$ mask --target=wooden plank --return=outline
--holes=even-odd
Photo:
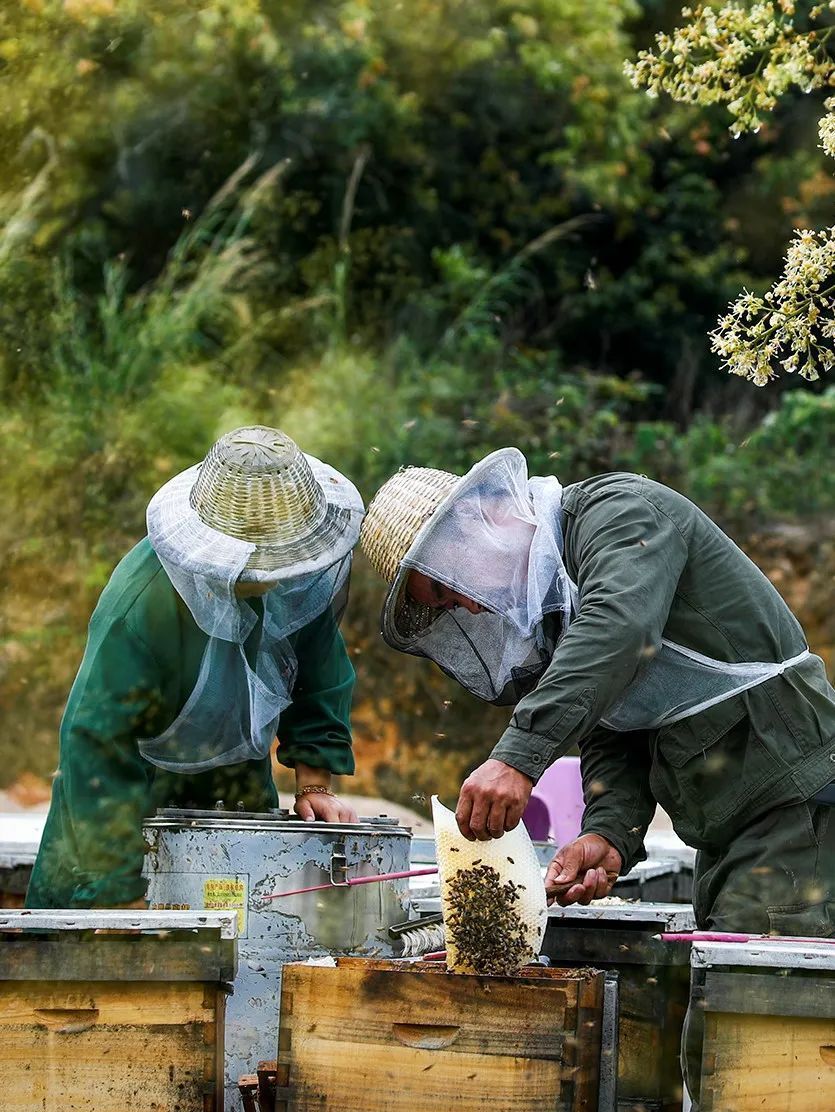
[[[260,1112],[258,1098],[258,1090],[259,1084],[257,1076],[253,1075],[243,1075],[238,1080],[238,1088],[243,1109],[243,1112]]]
[[[572,1051],[571,1056],[566,1055],[566,1062],[575,1067],[571,1078],[572,1096],[570,1108],[596,1110],[598,1103],[599,1075],[601,1048],[601,1035],[604,976],[600,974],[593,978],[583,977],[579,984],[578,1003],[574,1038],[567,1040],[567,1048]]]
[[[0,986],[0,1029],[25,1024],[49,1026],[45,1019],[50,1011],[98,1011],[97,1023],[112,1026],[167,1026],[185,1023],[215,1023],[215,1010],[208,1002],[204,987],[199,984],[122,984],[80,983],[69,985],[60,982],[8,982]]]
[[[707,969],[705,973],[704,989],[700,990],[694,985],[693,999],[702,999],[704,1008],[711,1012],[720,1012],[828,1019],[835,1019],[835,979],[800,974],[789,976],[777,976],[772,973],[734,973]]]
[[[351,1107],[383,1112],[413,1112],[417,1108],[456,1108],[457,1112],[475,1112],[489,1105],[505,1112],[531,1112],[565,1110],[592,1112],[596,1105],[603,985],[603,975],[551,970],[533,971],[517,978],[456,976],[423,963],[340,961],[336,968],[307,965],[287,965],[283,973],[279,1066],[289,1067],[289,1095],[277,1106],[290,1112],[340,1112]]]
[[[68,1112],[146,1112],[152,1108],[176,1108],[184,1112],[201,1112],[215,1106],[215,1085],[222,1071],[216,1055],[215,1026],[217,1012],[203,985],[183,983],[145,985],[135,984],[10,982],[0,985],[0,1079],[4,1112],[30,1112],[33,1108],[57,1109]]]
[[[346,1015],[350,1016],[349,1000],[361,1022],[351,1023],[350,1039],[357,1044],[388,1045],[394,1040],[402,1045],[429,1049],[448,1048],[451,1053],[532,1056],[562,1061],[564,1033],[574,1034],[573,1014],[570,1028],[565,1032],[567,1011],[577,1009],[580,979],[530,986],[505,979],[447,975],[420,976],[377,969],[347,968],[341,963],[337,969],[289,966],[289,970],[305,970],[293,979],[293,1036],[314,1035],[317,1041],[339,1045],[345,1036]],[[519,1015],[519,1025],[507,1023],[508,1014]],[[310,1023],[296,1022],[297,1016],[312,1016]]]
[[[831,1112],[835,1106],[835,1022],[830,1019],[797,1019],[787,1023],[786,1017],[721,1013],[705,1015],[705,1039],[703,1057],[701,1107],[705,1112]]]
[[[104,935],[81,933],[61,937],[14,934],[0,935],[0,981],[58,980],[71,981],[233,981],[235,972],[236,953],[234,940],[222,940],[207,931],[204,937],[174,935],[164,938],[152,935]]]
[[[553,1112],[573,1107],[566,1083],[570,1081],[556,1062],[510,1059],[479,1054],[437,1055],[430,1051],[401,1047],[387,1047],[383,1056],[370,1052],[367,1045],[345,1042],[340,1045],[341,1061],[334,1056],[332,1044],[306,1045],[291,1072],[292,1097],[287,1106],[290,1112],[344,1112],[348,1109],[362,1109],[368,1112],[416,1112],[416,1108],[444,1110],[454,1107],[457,1112],[483,1112],[487,1106],[503,1112]],[[592,1112],[593,1104],[585,1106]]]
[[[276,1101],[277,1075],[277,1061],[259,1061],[257,1070],[258,1090],[258,1104],[259,1112],[274,1112]]]

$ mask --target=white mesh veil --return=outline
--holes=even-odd
[[[383,634],[390,646],[430,658],[479,698],[496,703],[513,704],[535,684],[553,654],[557,640],[570,619],[576,592],[562,561],[561,486],[556,477],[528,479],[525,457],[514,447],[492,453],[464,477],[421,530],[406,555],[384,606]],[[484,610],[476,615],[460,607],[448,611],[415,604],[406,594],[406,578],[414,569],[477,602]]]
[[[280,714],[290,701],[298,663],[288,638],[331,607],[338,608],[340,597],[347,589],[352,549],[356,542],[363,511],[360,496],[349,480],[313,457],[306,457],[343,525],[326,550],[312,556],[304,556],[280,570],[263,571],[248,567],[257,545],[222,533],[201,522],[188,502],[200,465],[172,478],[152,499],[147,510],[148,537],[173,586],[208,639],[195,686],[177,718],[162,734],[139,742],[140,753],[155,766],[186,774],[267,755],[275,737]],[[276,585],[253,602],[235,597],[237,580]]]
[[[399,650],[428,657],[480,699],[500,704],[514,704],[536,685],[552,657],[563,631],[579,610],[578,593],[562,562],[561,487],[557,478],[528,478],[525,458],[517,449],[504,449],[487,456],[456,484],[418,533],[402,561],[383,608],[382,633],[388,643]],[[725,663],[665,639],[659,653],[642,667],[603,719],[605,725],[621,731],[659,728],[695,714],[763,682],[802,662],[810,655],[808,650],[787,661]],[[416,603],[406,593],[407,577],[413,569],[478,603],[484,612],[472,613],[460,606],[448,611]]]
[[[659,653],[643,666],[615,703],[606,712],[602,724],[619,731],[660,728],[694,715],[783,673],[787,669],[799,664],[811,655],[808,649],[788,660],[776,663],[756,662],[727,663],[710,658],[664,638]]]

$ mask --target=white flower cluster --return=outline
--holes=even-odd
[[[782,369],[786,373],[797,373],[810,380],[819,378],[819,368],[829,372],[835,365],[835,226],[819,232],[803,230],[797,232],[788,249],[783,273],[779,281],[762,297],[746,291],[734,302],[711,335],[712,348],[722,359],[729,372],[749,379],[759,386],[764,385]]]
[[[827,114],[822,117],[819,123],[819,133],[821,141],[821,146],[825,153],[831,157],[835,158],[835,97],[831,97],[824,102],[827,109]]]
[[[795,24],[795,0],[779,0],[775,2],[731,3],[724,6],[701,5],[681,11],[686,24],[669,34],[656,35],[656,50],[640,52],[636,62],[626,64],[626,72],[636,87],[644,87],[652,97],[664,92],[679,101],[703,105],[724,104],[732,116],[732,135],[759,130],[763,114],[773,109],[779,98],[793,87],[808,93],[814,89],[835,86],[835,61],[826,48],[835,26],[800,30]],[[727,370],[763,386],[781,370],[812,380],[835,367],[835,227],[820,232],[798,231],[789,247],[782,276],[763,297],[746,291],[731,304],[711,335],[712,350],[721,357]],[[835,95],[826,100],[827,114],[820,120],[819,133],[822,150],[835,158]],[[810,8],[808,22],[814,24],[826,12],[835,11],[835,0]]]
[[[762,114],[773,109],[779,98],[794,86],[805,92],[827,85],[835,85],[835,66],[825,46],[835,27],[800,32],[794,24],[795,4],[792,0],[779,0],[767,3],[741,4],[735,2],[719,8],[702,5],[681,11],[686,24],[669,34],[657,34],[655,51],[641,51],[636,62],[626,64],[626,73],[636,87],[645,87],[652,97],[663,91],[679,101],[704,105],[725,104],[734,119],[730,129],[735,136],[760,128]],[[813,8],[809,16],[818,19],[826,7],[835,11],[835,2]]]

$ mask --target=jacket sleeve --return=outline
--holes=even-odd
[[[687,544],[677,524],[636,490],[616,487],[586,504],[574,520],[572,542],[580,599],[579,612],[564,635],[536,688],[517,704],[510,724],[491,755],[537,780],[546,767],[589,733],[633,678],[640,664],[659,651],[662,635],[688,553]]]
[[[49,858],[69,862],[75,881],[70,904],[75,907],[106,907],[135,901],[145,895],[146,883],[141,875],[144,856],[142,822],[153,810],[151,787],[153,771],[138,752],[137,739],[159,730],[162,701],[159,668],[152,654],[123,622],[115,623],[102,632],[96,629],[94,617],[84,659],[70,696],[61,728],[60,761],[52,807],[60,810],[60,821],[54,825],[58,844],[42,846],[47,874]]]
[[[297,761],[341,775],[354,773],[350,718],[355,673],[332,611],[328,610],[301,630],[294,644],[298,662],[298,672],[292,695],[292,704],[283,711],[279,722],[277,759],[283,766],[294,767]]]
[[[645,859],[644,837],[656,809],[656,803],[649,786],[650,752],[646,733],[620,733],[598,726],[580,744],[581,766],[585,807],[581,833],[596,833],[607,839],[619,852],[623,861],[621,873],[626,874],[637,862]]]

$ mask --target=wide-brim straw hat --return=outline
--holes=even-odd
[[[372,566],[390,585],[383,607],[381,622],[381,631],[387,643],[396,648],[406,647],[441,615],[442,611],[416,602],[407,595],[406,587],[410,566],[404,562],[410,554],[414,554],[442,523],[453,506],[484,481],[485,473],[491,469],[499,458],[508,454],[518,455],[518,448],[505,448],[492,453],[477,463],[462,477],[443,470],[418,467],[404,467],[383,484],[369,504],[361,529],[360,538],[361,547]]]
[[[213,445],[203,462],[173,477],[154,496],[148,506],[148,533],[154,549],[185,570],[224,577],[232,550],[228,537],[253,545],[242,577],[262,580],[272,573],[300,575],[322,571],[347,555],[357,542],[363,511],[362,499],[353,484],[338,471],[314,457],[303,454],[296,443],[280,430],[263,426],[247,426],[226,434]]]

